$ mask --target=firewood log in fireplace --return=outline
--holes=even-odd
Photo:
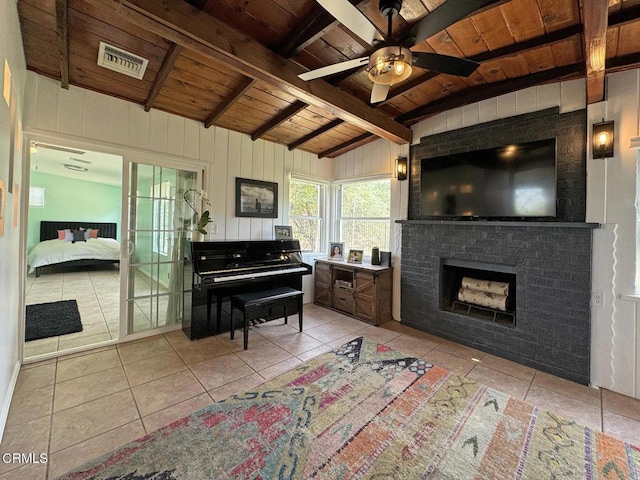
[[[507,295],[482,291],[461,287],[458,293],[458,300],[462,302],[469,303],[475,305],[486,307],[502,311],[506,311],[507,303]]]
[[[461,287],[468,289],[507,296],[509,295],[509,284],[506,282],[501,282],[478,279],[470,277],[463,277],[461,283]]]

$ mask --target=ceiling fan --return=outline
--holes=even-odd
[[[365,66],[373,85],[370,102],[375,103],[385,100],[392,85],[404,81],[411,75],[413,66],[438,72],[461,76],[469,76],[478,68],[479,63],[466,59],[436,53],[412,52],[410,48],[452,25],[476,10],[497,0],[450,0],[446,1],[413,26],[409,34],[402,42],[392,43],[392,18],[399,13],[402,7],[402,0],[379,0],[379,11],[382,16],[387,18],[387,32],[386,39],[382,37],[374,25],[348,0],[315,0],[349,30],[368,43],[378,48],[369,56],[350,60],[323,67],[300,74],[299,78],[306,81],[323,77]]]

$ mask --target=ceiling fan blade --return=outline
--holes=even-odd
[[[346,61],[330,65],[306,72],[298,75],[299,78],[305,81],[311,80],[331,75],[355,68],[361,67],[367,64],[369,60],[368,56]]]
[[[411,30],[415,38],[414,44],[418,44],[452,25],[480,8],[492,3],[496,2],[496,0],[447,0],[415,25]]]
[[[374,39],[381,40],[383,39],[374,25],[354,6],[347,0],[316,0],[321,6],[343,25],[353,33],[369,44],[373,44]]]
[[[381,102],[386,99],[390,89],[390,85],[386,85],[374,83],[372,88],[370,102],[371,104]]]
[[[478,68],[480,64],[474,61],[466,59],[439,54],[422,52],[413,52],[414,61],[414,65],[428,70],[465,77],[470,75]]]

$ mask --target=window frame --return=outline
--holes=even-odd
[[[319,221],[318,244],[318,250],[300,250],[306,254],[318,254],[324,252],[323,248],[327,241],[327,212],[329,211],[328,204],[328,191],[330,186],[330,182],[317,178],[291,173],[289,180],[288,199],[288,222],[290,226],[293,219],[307,219]],[[294,182],[310,184],[319,187],[318,200],[318,216],[312,216],[292,215],[291,210],[292,203],[291,194],[293,181]]]
[[[337,181],[332,183],[333,218],[332,227],[332,237],[338,242],[344,242],[344,238],[342,237],[341,220],[384,220],[388,221],[389,227],[388,248],[392,249],[393,225],[393,204],[391,196],[393,189],[393,174],[381,174],[379,175],[372,175]],[[342,199],[342,190],[345,185],[360,183],[376,182],[384,180],[389,181],[390,196],[389,197],[389,217],[341,217]],[[371,252],[365,251],[364,258],[369,259]],[[352,248],[348,244],[346,248]]]

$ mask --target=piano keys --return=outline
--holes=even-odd
[[[295,240],[266,240],[262,241],[199,242],[189,242],[186,250],[190,256],[185,267],[185,290],[185,304],[182,327],[185,334],[192,339],[201,338],[230,330],[230,310],[228,298],[233,295],[281,287],[289,287],[302,290],[302,276],[312,274],[312,266],[303,262],[299,242]],[[270,318],[282,317],[282,312],[274,311]],[[191,276],[190,286],[186,274]],[[297,313],[287,311],[291,315]]]

